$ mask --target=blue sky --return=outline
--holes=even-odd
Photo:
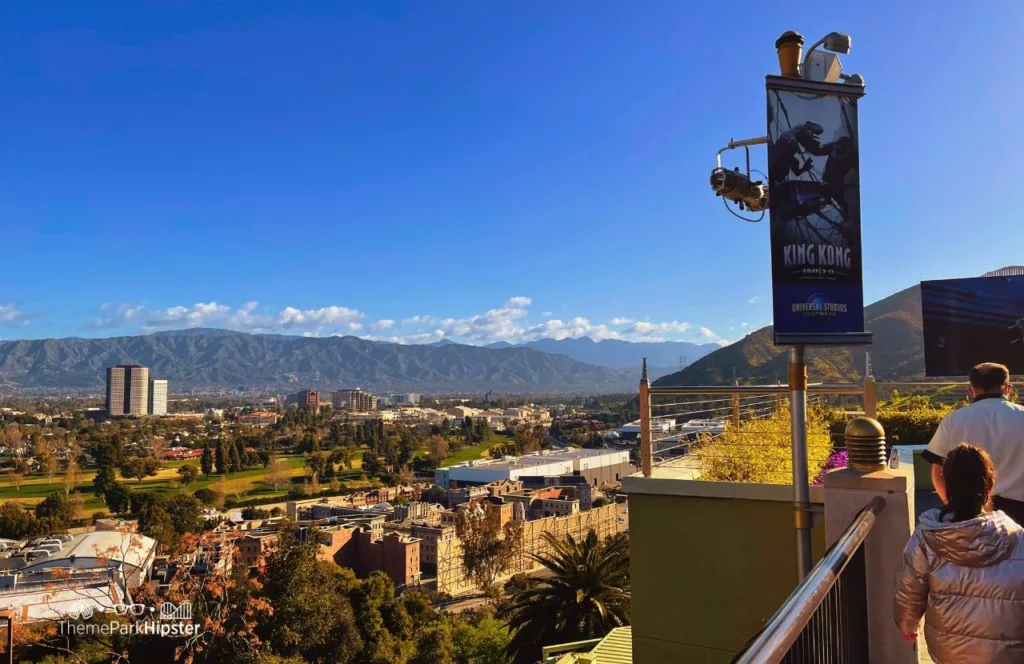
[[[1022,5],[1000,2],[992,12],[947,2],[940,11],[881,3],[817,4],[813,13],[768,14],[763,3],[733,3],[726,12],[712,3],[579,1],[455,2],[111,2],[10,3],[0,11],[0,207],[3,250],[0,265],[0,337],[103,336],[194,325],[313,334],[351,333],[416,342],[446,337],[475,342],[565,335],[638,339],[733,340],[771,320],[767,224],[747,225],[726,214],[707,185],[716,150],[729,140],[765,133],[763,76],[777,69],[773,40],[789,28],[813,40],[834,29],[854,36],[844,69],[864,75],[868,92],[860,107],[865,294],[869,302],[925,279],[965,276],[1024,261],[1016,181],[1023,134],[1016,37],[1022,29]]]

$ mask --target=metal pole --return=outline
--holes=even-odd
[[[738,427],[740,423],[741,416],[740,403],[740,395],[734,392],[731,396],[731,414],[733,426]],[[734,386],[738,386],[738,382],[734,380]]]
[[[864,382],[864,405],[865,415],[873,419],[877,419],[877,394],[876,390],[877,386],[874,377],[869,375]]]
[[[650,385],[647,370],[646,358],[643,358],[642,374],[639,386],[640,434],[641,443],[640,447],[642,471],[643,477],[650,477],[652,473],[652,461],[653,453],[651,435],[651,401],[649,391]]]
[[[807,375],[805,357],[805,347],[793,345],[790,349],[789,376],[792,447],[792,462],[794,497],[794,510],[796,533],[797,565],[798,576],[801,580],[807,576],[812,568],[811,541],[811,515],[809,497],[807,449],[808,444],[806,412],[807,402]]]
[[[8,664],[14,664],[13,651],[13,611],[8,611],[1,615],[0,614],[0,619],[4,619],[6,621],[7,631],[6,646],[8,655]]]

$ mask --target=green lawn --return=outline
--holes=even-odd
[[[9,476],[0,477],[0,500],[13,500],[26,505],[35,505],[52,492],[65,489],[63,474],[58,473],[51,479],[44,476],[30,476],[25,478],[20,489],[14,487]],[[225,481],[228,495],[265,498],[284,497],[290,487],[282,485],[276,491],[261,482],[268,470],[260,468],[239,472],[226,476]],[[179,493],[183,489],[178,481],[177,468],[186,464],[192,464],[199,468],[199,459],[164,463],[157,475],[139,482],[135,480],[119,479],[133,490],[151,491],[162,494]],[[90,513],[106,509],[103,501],[92,494],[92,482],[96,471],[91,470],[83,473],[75,487],[85,499],[85,511]],[[299,454],[289,454],[278,457],[284,460],[292,477],[303,474],[303,456]],[[202,477],[187,487],[190,492],[218,483],[221,476],[211,475],[210,479]],[[344,471],[341,480],[359,476],[357,467],[355,471]],[[354,466],[359,467],[358,458]]]
[[[486,459],[490,458],[487,452],[492,446],[509,442],[513,440],[510,436],[495,435],[490,442],[462,448],[449,454],[442,465],[451,465],[473,460]]]

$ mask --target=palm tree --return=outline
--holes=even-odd
[[[508,611],[508,624],[514,632],[508,647],[509,654],[518,662],[534,662],[539,660],[541,646],[602,637],[615,627],[630,624],[630,598],[628,536],[620,534],[601,541],[591,530],[586,537],[577,542],[570,534],[562,541],[546,531],[542,536],[551,549],[550,553],[530,556],[552,573],[550,577],[533,581],[529,588],[516,594]]]

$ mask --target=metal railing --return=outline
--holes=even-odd
[[[729,427],[736,431],[742,422],[770,417],[789,406],[789,387],[784,385],[681,386],[653,387],[641,380],[640,393],[640,447],[641,465],[645,476],[649,477],[653,468],[666,464],[683,465],[696,463],[695,459],[679,460],[693,450],[698,438],[704,446],[701,451],[704,458],[715,454],[715,448],[707,444]],[[870,378],[863,383],[839,384],[812,384],[808,386],[808,406],[813,408],[829,405],[844,407],[836,398],[863,400],[863,411],[870,416],[876,415],[874,380]],[[760,445],[756,431],[751,431],[742,445],[748,447]],[[817,445],[827,454],[834,441]]]
[[[787,598],[765,626],[733,660],[733,664],[758,664],[835,662],[839,664],[862,664],[868,661],[866,579],[862,544],[872,529],[885,505],[883,498],[876,497],[861,512],[810,573]]]
[[[698,474],[698,459],[686,458],[695,448],[695,435],[686,431],[686,422],[694,420],[716,420],[718,428],[709,424],[704,441],[713,440],[723,427],[735,427],[746,421],[768,417],[789,406],[789,385],[653,386],[641,379],[639,400],[640,420],[640,459],[644,476],[650,477],[653,469],[667,465],[690,467]],[[808,408],[827,407],[845,410],[848,417],[863,415],[877,418],[879,403],[886,402],[894,408],[911,403],[914,396],[927,396],[932,402],[955,405],[965,402],[967,384],[960,382],[893,382],[877,383],[871,376],[859,383],[809,384],[807,402]],[[838,429],[830,434],[831,448],[842,447],[842,432]],[[745,435],[744,446],[757,446],[757,431]],[[701,451],[706,456],[715,454],[709,445]],[[824,445],[809,444],[809,450],[824,449]]]

